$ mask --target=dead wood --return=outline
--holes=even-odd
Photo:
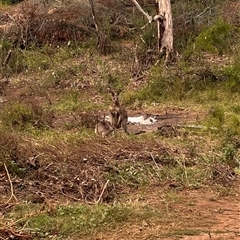
[[[18,231],[11,229],[7,228],[9,227],[3,227],[5,228],[0,228],[0,240],[12,239],[21,240],[30,240],[34,238],[29,234],[25,233],[21,230],[22,231]]]
[[[4,162],[4,167],[8,180],[10,185],[11,195],[9,199],[5,202],[5,206],[6,205],[14,198],[15,202],[19,202],[18,201],[14,193],[13,185],[6,165]]]
[[[12,51],[10,50],[9,50],[7,55],[5,59],[2,64],[2,67],[6,66],[8,63],[10,59]]]

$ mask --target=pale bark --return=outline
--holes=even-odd
[[[166,64],[170,59],[171,55],[173,51],[173,35],[172,18],[171,5],[170,0],[156,0],[156,7],[157,15],[163,16],[165,18],[157,20],[158,38],[158,49],[161,54],[165,54],[166,59],[165,62]]]
[[[157,48],[160,54],[161,55],[165,55],[165,64],[170,61],[171,56],[173,52],[173,32],[172,19],[171,4],[170,0],[155,0],[157,16],[156,14],[154,17],[151,16],[143,10],[137,1],[138,0],[132,0],[135,5],[144,16],[148,19],[148,23],[152,23],[154,21],[158,22],[157,23],[158,35],[158,43]]]

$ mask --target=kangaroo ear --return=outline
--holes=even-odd
[[[117,95],[118,97],[122,91],[120,88],[116,93]]]
[[[108,92],[112,94],[113,97],[115,94],[111,88],[109,87],[107,88]]]

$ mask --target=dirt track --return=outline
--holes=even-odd
[[[181,194],[181,203],[175,203],[163,204],[161,198],[157,193],[158,189],[152,189],[156,194],[151,195],[146,204],[149,206],[153,205],[160,208],[168,208],[169,212],[169,219],[165,221],[160,221],[160,223],[150,221],[128,225],[119,229],[113,230],[106,233],[101,233],[93,237],[87,239],[101,240],[106,239],[111,240],[134,239],[145,239],[168,240],[175,240],[179,239],[190,240],[240,240],[240,206],[238,198],[240,193],[239,189],[234,190],[232,195],[227,197],[221,196],[215,192],[204,190],[183,191]]]

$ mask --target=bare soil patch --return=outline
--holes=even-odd
[[[189,190],[178,192],[178,196],[182,199],[177,203],[173,201],[165,201],[158,192],[162,191],[158,188],[153,188],[149,194],[147,199],[141,203],[150,206],[160,207],[158,209],[168,208],[168,215],[166,218],[158,219],[151,221],[145,221],[131,224],[105,233],[100,233],[95,236],[87,239],[106,239],[110,240],[131,239],[161,239],[168,240],[173,239],[196,240],[207,240],[211,239],[216,240],[240,240],[240,227],[239,220],[240,218],[239,199],[240,190],[236,183],[237,188],[231,189],[232,194],[225,196],[220,196],[218,192],[212,189],[198,190]]]

